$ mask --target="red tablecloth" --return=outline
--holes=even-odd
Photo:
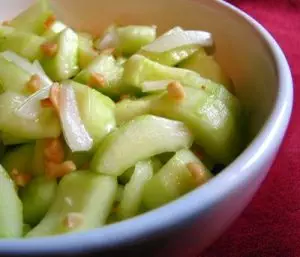
[[[226,233],[211,247],[200,256],[203,257],[295,257],[300,257],[300,0],[231,0],[230,2],[242,9],[255,18],[271,32],[284,51],[287,57],[293,73],[294,85],[294,93],[295,101],[292,119],[287,135],[276,160],[266,180],[248,208],[247,208],[242,215]]]

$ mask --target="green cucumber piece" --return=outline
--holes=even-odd
[[[102,54],[95,59],[84,69],[75,77],[75,81],[83,84],[87,84],[95,88],[101,92],[110,96],[117,96],[121,94],[123,90],[122,80],[123,71],[123,67],[117,64],[115,59],[112,55]],[[97,85],[90,84],[90,80],[93,73],[101,74],[104,78],[105,84],[101,87]]]
[[[73,152],[70,150],[68,150],[67,154],[67,158],[65,159],[72,161],[76,165],[77,169],[84,169],[85,167],[85,166],[89,165],[90,162],[92,158],[92,154],[89,152]]]
[[[116,49],[122,53],[126,55],[130,55],[136,53],[142,47],[154,41],[156,37],[156,28],[153,26],[144,26],[130,25],[132,26],[121,27],[117,28],[116,31],[118,39],[117,47]]]
[[[6,90],[12,91],[23,94],[26,93],[25,84],[30,80],[31,76],[31,74],[30,74],[19,67],[12,62],[9,61],[1,55],[0,56],[0,83],[3,90],[4,91],[8,91]]]
[[[208,154],[215,160],[226,165],[235,158],[240,151],[240,106],[236,103],[230,105],[225,103],[218,98],[214,96],[206,94],[205,91],[192,88],[184,87],[185,97],[180,103],[169,98],[167,94],[162,95],[160,99],[152,103],[152,113],[156,115],[178,120],[183,122],[190,128],[194,135],[196,143],[200,145],[204,150]]]
[[[56,54],[52,57],[44,56],[41,63],[45,71],[50,78],[55,81],[60,81],[68,79],[76,75],[79,69],[78,64],[78,37],[76,33],[71,29],[67,28],[60,33],[53,41],[53,42],[58,44],[58,49]]]
[[[24,222],[29,224],[33,226],[39,223],[46,213],[54,200],[57,188],[57,183],[55,179],[50,179],[43,177],[37,177],[30,182],[25,188],[21,189],[20,196],[21,200],[23,204],[23,214]]]
[[[115,115],[115,103],[108,97],[95,90],[88,87],[84,85],[71,81],[70,82],[75,91],[77,101],[80,115],[84,125],[90,135],[93,139],[94,143],[94,150],[99,145],[106,135],[110,133],[116,126]]]
[[[37,237],[55,235],[65,233],[76,232],[99,227],[105,224],[106,221],[112,207],[117,191],[117,182],[115,178],[108,176],[104,176],[87,171],[77,171],[63,177],[58,186],[56,197],[47,213],[40,223],[27,234],[26,237]],[[82,221],[72,226],[66,226],[65,221],[67,215],[73,213],[82,215]]]
[[[129,58],[127,58],[123,56],[118,56],[120,57],[117,57],[116,61],[118,65],[124,65],[128,59]]]
[[[153,174],[153,168],[152,164],[150,160],[146,161],[141,161],[136,164],[132,175],[129,182],[125,186],[123,194],[118,210],[118,215],[120,219],[126,219],[134,216],[138,214],[139,210],[142,200],[142,193],[144,189],[145,185],[151,178]]]
[[[231,79],[227,76],[215,59],[213,56],[209,56],[204,53],[202,51],[198,52],[197,52],[190,57],[184,61],[178,66],[181,68],[188,69],[194,71],[198,73],[204,78],[206,78],[223,85],[231,92],[233,91],[233,87]]]
[[[19,116],[15,113],[16,108],[18,108],[27,98],[18,94],[8,91],[0,95],[0,130],[4,132],[8,133],[14,136],[30,140],[40,139],[45,138],[55,138],[59,136],[61,132],[60,124],[58,118],[56,114],[53,110],[49,109],[43,108],[38,118],[34,120],[30,120]]]
[[[144,116],[140,116],[133,120],[125,124],[110,134],[102,143],[92,159],[91,167],[93,171],[113,176],[118,176],[125,172],[129,168],[135,165],[139,161],[143,160],[164,152],[175,151],[182,148],[186,148],[190,147],[193,141],[193,137],[189,130],[183,123],[149,115]]]
[[[118,125],[120,125],[129,121],[135,118],[136,117],[147,114],[150,114],[151,110],[152,102],[160,96],[154,95],[150,96],[149,96],[138,99],[137,100],[125,99],[121,101],[116,104],[116,120]]]
[[[11,26],[20,30],[33,33],[40,35],[44,32],[46,28],[44,23],[49,17],[53,15],[48,2],[47,0],[38,0],[37,2],[24,11],[11,21],[10,22],[10,26]]]
[[[78,34],[79,38],[78,56],[79,60],[79,65],[80,69],[83,69],[87,67],[98,55],[97,51],[94,50],[93,45],[93,39],[91,35],[87,34],[88,35],[84,34],[80,33],[82,34]]]
[[[2,160],[2,164],[5,169],[8,173],[12,173],[11,172],[14,168],[18,170],[19,172],[30,173],[32,174],[32,160],[34,152],[34,144],[26,144],[17,147],[11,150],[6,152]]]
[[[17,238],[22,236],[23,232],[22,204],[18,196],[13,182],[7,173],[0,164],[0,238]]]
[[[42,36],[48,39],[51,39],[58,35],[58,34],[67,28],[67,26],[63,23],[60,21],[55,21],[43,34]]]
[[[1,132],[1,136],[3,144],[6,146],[13,145],[17,145],[21,144],[28,143],[31,141],[27,139],[26,139],[11,135],[10,133],[5,132]]]
[[[165,52],[151,52],[144,50],[142,50],[138,53],[154,61],[164,65],[170,66],[174,66],[186,59],[196,52],[199,51],[203,51],[204,53],[204,49],[196,45],[183,45],[185,46],[178,47]]]
[[[42,56],[41,45],[46,42],[46,39],[42,37],[38,36],[34,34],[22,31],[14,30],[14,31],[8,34],[3,37],[0,37],[0,52],[7,51],[12,51],[29,60],[29,61],[33,61],[37,59],[41,59]]]
[[[188,163],[198,163],[202,168],[207,180],[211,178],[212,174],[192,152],[186,149],[184,149],[179,151],[162,167],[160,171],[153,176],[145,185],[142,198],[144,206],[150,209],[154,209],[175,199],[197,187],[197,183],[188,169],[187,166]]]

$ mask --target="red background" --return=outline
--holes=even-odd
[[[250,205],[233,225],[217,242],[201,255],[201,257],[296,257],[300,257],[300,105],[300,4],[300,0],[231,0],[230,2],[243,10],[256,19],[270,31],[282,48],[286,55],[292,70],[294,82],[294,103],[292,119],[284,143],[272,168],[267,178],[258,192]]]

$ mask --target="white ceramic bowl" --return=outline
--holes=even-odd
[[[290,70],[285,57],[277,43],[267,31],[253,19],[238,9],[223,1],[203,0],[194,1],[188,0],[109,0],[55,0],[53,3],[58,15],[75,27],[93,32],[99,32],[115,20],[124,24],[156,24],[162,30],[178,25],[191,29],[202,29],[212,32],[216,43],[216,57],[235,83],[237,95],[250,114],[249,130],[253,140],[234,162],[206,185],[163,207],[126,221],[82,233],[45,238],[20,240],[0,240],[0,254],[27,254],[80,253],[94,251],[110,253],[112,248],[122,251],[128,246],[135,251],[148,247],[147,253],[154,257],[154,248],[160,255],[169,256],[188,256],[198,252],[213,242],[236,218],[249,202],[268,172],[284,136],[291,114],[293,98],[293,88]],[[8,19],[30,4],[31,0],[0,0],[0,16],[3,20]]]

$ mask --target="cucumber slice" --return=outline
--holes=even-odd
[[[14,136],[9,133],[5,132],[1,132],[1,136],[3,144],[6,146],[13,145],[17,145],[26,143],[30,143],[30,140]]]
[[[46,213],[47,212],[55,197],[56,192],[57,188],[57,183],[55,179],[48,179],[44,177],[37,177],[28,184],[25,188],[21,190],[20,195],[21,200],[23,204],[23,214],[24,222],[29,224],[33,226],[39,223]]]
[[[199,50],[204,52],[204,49],[196,45],[186,45],[164,52],[151,52],[143,50],[142,50],[138,53],[154,61],[164,65],[170,66],[174,66],[186,59]]]
[[[75,81],[80,83],[87,84],[93,87],[101,92],[110,96],[116,96],[120,95],[123,90],[123,86],[121,82],[123,71],[123,67],[117,64],[115,58],[111,55],[102,54],[95,59],[84,69],[75,77]],[[91,77],[93,73],[101,74],[104,78],[104,85],[100,86],[96,84],[91,84]]]
[[[26,93],[25,84],[30,80],[31,76],[32,75],[28,73],[21,68],[15,65],[14,63],[7,60],[1,55],[0,56],[0,83],[3,90],[6,91],[8,90],[23,94]]]
[[[160,97],[156,95],[152,95],[154,96],[149,96],[141,98],[136,100],[126,99],[121,101],[116,104],[116,120],[118,125],[120,125],[133,119],[138,116],[144,115],[146,114],[150,114],[151,110],[152,102],[156,99]]]
[[[143,193],[143,205],[149,209],[154,209],[175,199],[197,187],[197,184],[190,171],[188,170],[187,165],[189,163],[198,163],[202,169],[205,175],[206,180],[209,180],[212,176],[212,175],[196,156],[189,150],[184,149],[179,151],[163,166],[161,170],[152,177],[146,184]]]
[[[79,65],[80,69],[83,69],[87,67],[98,55],[98,53],[94,50],[93,45],[93,39],[91,35],[87,34],[88,35],[84,34],[80,33],[82,34],[78,34],[79,38],[79,46],[78,51]]]
[[[198,73],[185,69],[178,68],[166,66],[150,60],[143,56],[139,55],[134,55],[125,63],[124,69],[123,82],[127,84],[137,88],[142,89],[143,82],[149,81],[170,80],[174,80],[180,82],[182,85],[196,88],[204,91],[211,95],[217,96],[221,99],[226,101],[227,99],[231,100],[232,96],[230,92],[226,90],[226,88],[221,85],[217,84],[210,80],[202,78]]]
[[[37,2],[24,11],[11,21],[10,22],[10,26],[11,26],[20,30],[33,33],[40,35],[44,32],[46,28],[44,24],[47,19],[51,16],[53,15],[48,2],[47,0],[38,0]]]
[[[134,171],[129,182],[125,186],[122,199],[121,200],[118,211],[118,215],[120,219],[126,219],[134,216],[138,214],[139,210],[142,200],[142,193],[144,189],[145,185],[151,178],[153,174],[153,168],[152,164],[150,160],[146,161],[141,161],[136,164]]]
[[[58,49],[56,53],[53,57],[49,57],[45,56],[42,61],[42,65],[47,74],[49,75],[52,80],[57,81],[65,80],[75,76],[79,69],[78,64],[78,37],[76,33],[72,30],[68,28],[61,32],[53,41],[53,42],[58,44]]]
[[[59,21],[55,21],[43,34],[42,36],[48,39],[51,39],[58,35],[58,34],[67,28],[67,26],[63,23]]]
[[[156,37],[156,27],[152,26],[147,26],[132,25],[124,27],[118,27],[112,26],[108,28],[106,33],[104,34],[103,38],[98,39],[95,44],[96,48],[100,50],[111,47],[116,48],[117,52],[125,55],[129,55],[133,54],[139,50],[144,46],[154,41]]]
[[[28,173],[32,173],[32,160],[34,152],[34,144],[25,144],[27,145],[22,145],[11,150],[6,152],[2,160],[2,164],[6,171],[9,173],[15,168],[16,169],[20,172]]]
[[[144,115],[146,116],[141,116],[125,124],[121,127],[110,134],[103,142],[95,154],[92,160],[91,167],[93,171],[114,176],[118,176],[125,172],[129,168],[135,165],[138,161],[146,159],[158,154],[169,151],[175,151],[182,148],[186,148],[190,147],[193,141],[193,137],[188,129],[183,123],[162,118],[150,115]]]
[[[225,74],[221,67],[218,63],[213,56],[209,56],[204,53],[201,51],[194,54],[189,58],[179,65],[180,68],[188,69],[194,71],[198,73],[204,78],[206,78],[223,85],[231,92],[233,92],[233,87],[231,79]]]
[[[156,27],[152,26],[140,26],[134,25],[136,26],[129,26],[117,28],[116,30],[118,37],[117,51],[119,51],[125,55],[129,55],[133,54],[138,51],[142,47],[154,41],[156,37]]]
[[[98,227],[104,225],[111,209],[117,192],[117,183],[115,178],[108,176],[102,176],[98,174],[87,171],[77,171],[63,177],[63,178],[59,184],[55,199],[46,215],[38,225],[25,236],[28,237],[34,237],[47,236],[65,233],[82,231]],[[68,217],[75,213],[82,218],[75,220],[72,225],[72,221],[68,222]]]
[[[18,196],[13,182],[8,175],[2,166],[0,164],[0,238],[14,238],[21,237],[23,233],[23,225],[22,208],[22,204]]]
[[[40,139],[45,138],[55,138],[59,136],[61,132],[60,124],[58,118],[56,114],[53,110],[49,109],[42,109],[42,110],[39,116],[36,120],[30,120],[19,116],[15,114],[15,110],[22,104],[26,97],[20,95],[12,92],[8,91],[0,95],[0,130],[10,134],[14,136],[30,140]]]
[[[9,50],[14,52],[31,61],[33,61],[37,59],[41,59],[42,55],[41,46],[46,40],[45,38],[38,36],[34,34],[22,31],[14,30],[14,31],[8,34],[3,37],[0,37],[0,52]]]
[[[218,98],[214,96],[210,96],[203,91],[194,88],[184,87],[185,97],[180,103],[169,98],[168,94],[164,94],[161,98],[152,104],[152,113],[156,115],[178,120],[183,122],[190,128],[194,135],[196,141],[205,151],[208,154],[220,163],[227,164],[235,158],[240,151],[240,130],[239,126],[240,122],[240,108],[238,103],[231,104],[226,104]]]
[[[115,105],[113,101],[109,98],[103,95],[95,90],[88,87],[84,85],[71,81],[70,80],[75,91],[76,97],[81,118],[86,128],[90,135],[93,139],[94,143],[94,150],[104,138],[108,134],[114,129],[116,125],[115,116]]]

